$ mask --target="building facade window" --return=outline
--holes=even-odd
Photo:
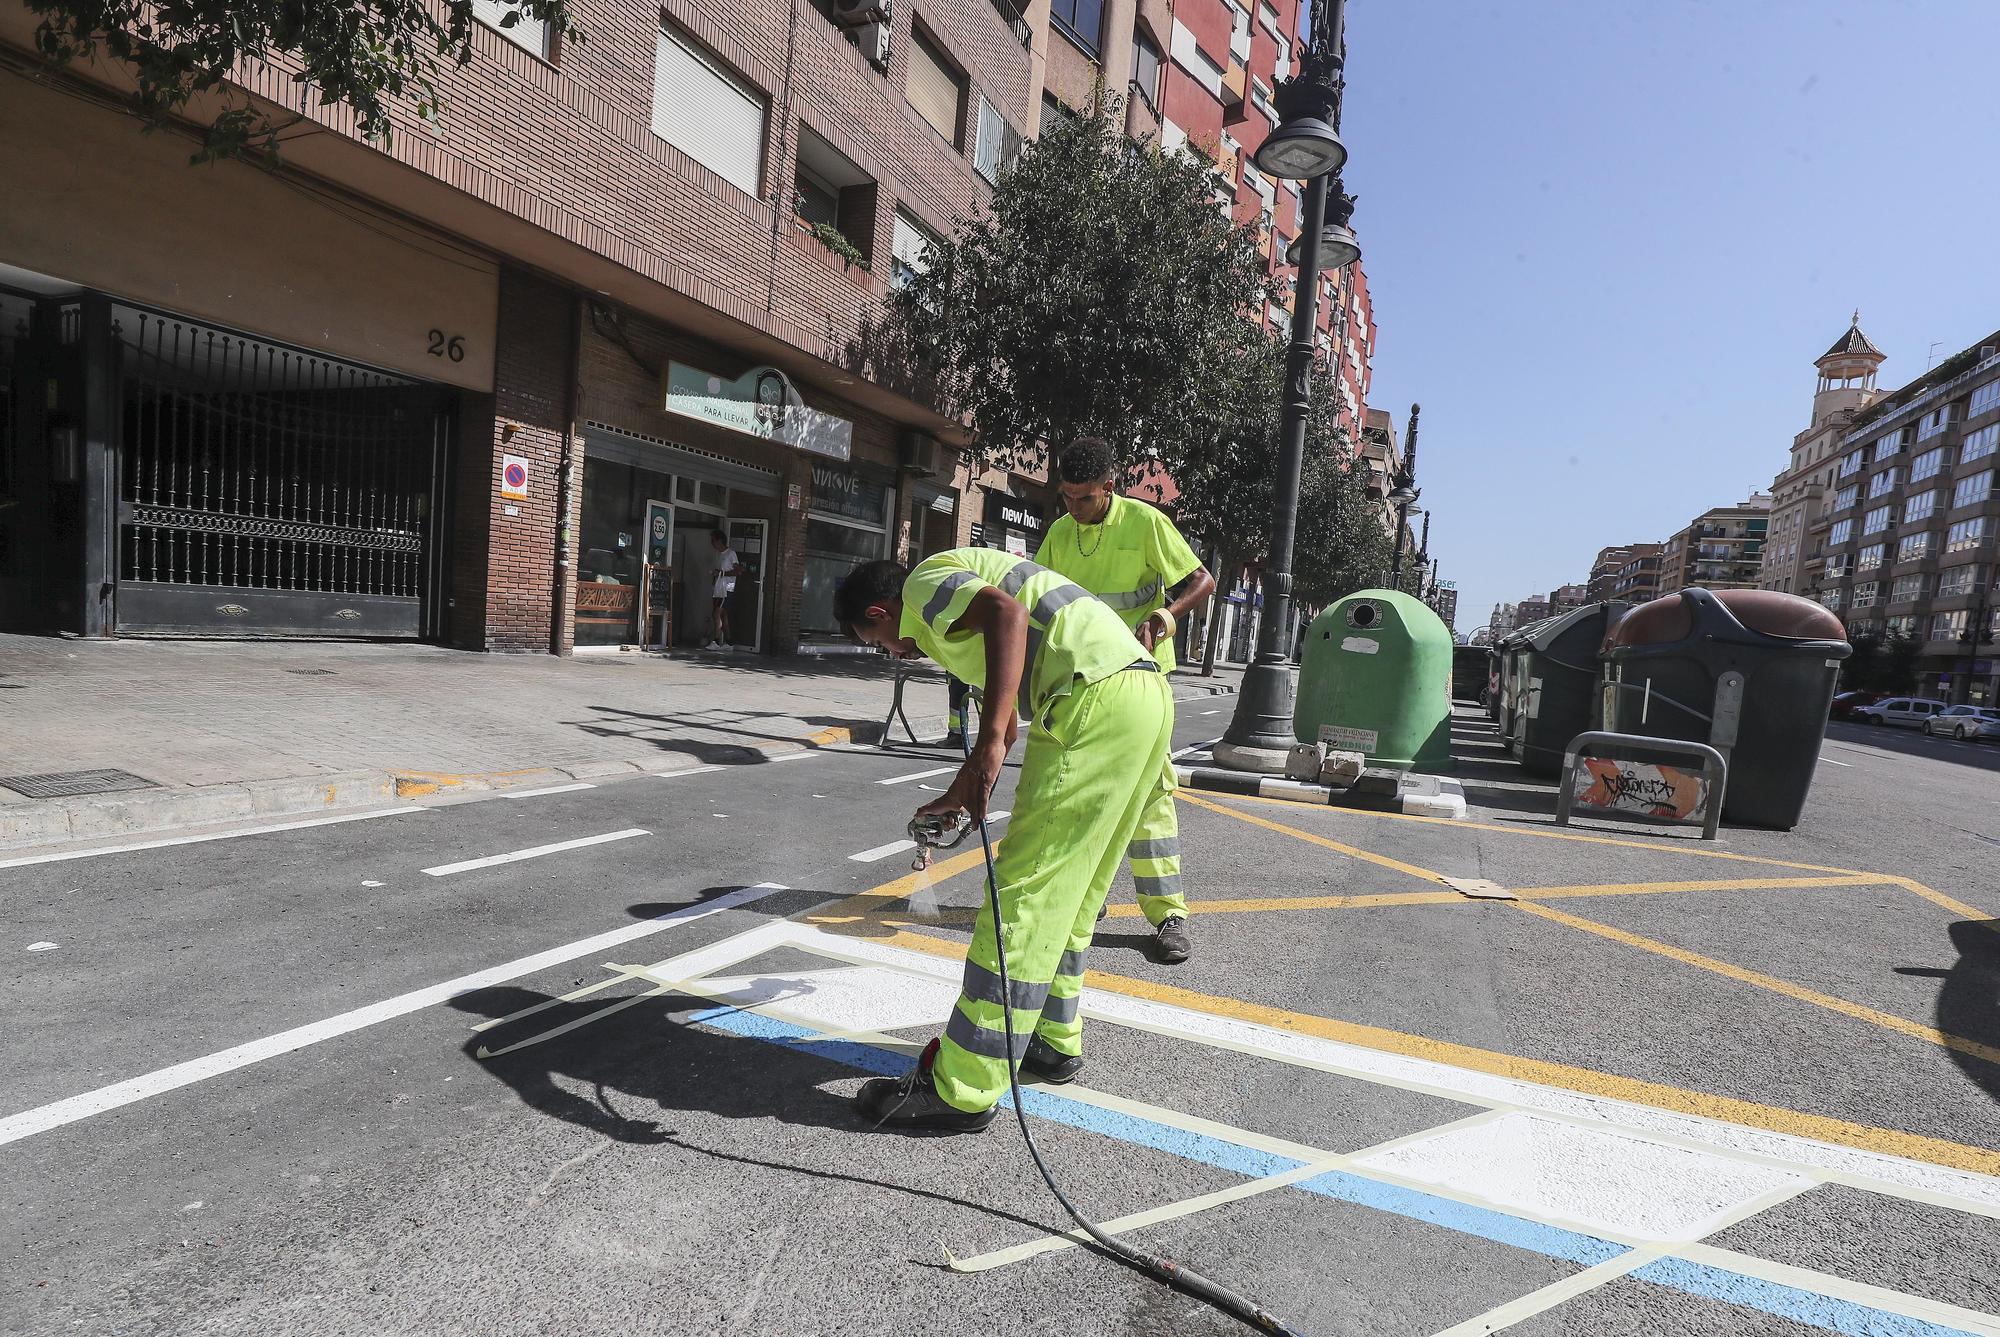
[[[1867,496],[1871,499],[1882,496],[1898,485],[1901,480],[1901,469],[1891,468],[1870,478]]]
[[[1886,626],[1888,634],[1892,636],[1912,637],[1917,633],[1919,618],[1914,614],[1888,617]]]
[[[1879,568],[1883,563],[1886,553],[1886,544],[1877,543],[1861,548],[1857,556],[1857,570],[1869,570]]]
[[[957,148],[962,144],[966,84],[964,78],[944,54],[939,45],[920,28],[913,26],[906,75],[906,98],[919,115]]]
[[[1995,380],[1979,387],[1972,392],[1968,407],[1967,417],[1975,417],[2000,407],[2000,380]]]
[[[1924,597],[1926,578],[1922,573],[1897,578],[1892,584],[1889,603],[1896,604],[1914,602]]]
[[[1857,608],[1873,606],[1876,602],[1880,587],[1878,583],[1870,583],[1855,586],[1853,592],[1853,606]]]
[[[1960,551],[1975,548],[1981,544],[1991,531],[1992,518],[1983,517],[1959,522],[1950,526],[1947,532],[1945,551]]]
[[[1145,105],[1157,111],[1163,58],[1162,50],[1146,33],[1135,28],[1134,41],[1133,88]]]
[[[1830,510],[1837,512],[1853,507],[1858,501],[1858,485],[1850,485],[1841,489],[1837,492]]]
[[[1862,534],[1871,535],[1883,532],[1888,528],[1893,510],[1892,506],[1885,505],[1869,511],[1864,518]]]
[[[651,123],[652,132],[749,195],[759,195],[767,105],[762,93],[725,67],[692,38],[663,23],[656,42],[656,62]]]
[[[1910,464],[1910,478],[1911,482],[1922,481],[1936,475],[1944,466],[1946,462],[1947,448],[1940,446],[1927,451],[1915,457]]]
[[[1941,573],[1938,586],[1938,597],[1947,597],[1967,594],[1979,588],[1981,584],[1982,567],[1975,564],[1951,568]]]
[[[534,18],[503,0],[473,0],[473,16],[479,22],[496,30],[503,38],[540,59],[549,59],[551,55],[547,25],[544,20]],[[510,14],[515,20],[511,25],[506,22]]]
[[[1102,0],[1051,0],[1051,17],[1060,32],[1092,57],[1096,57],[1100,51],[1102,24]]]
[[[1967,611],[1962,609],[1945,612],[1935,613],[1931,616],[1929,638],[1933,641],[1959,641],[1965,633],[1969,621]]]
[[[1899,429],[1878,439],[1874,444],[1872,459],[1878,462],[1892,456],[1900,451],[1904,435],[1904,429]]]
[[[1907,524],[1918,522],[1929,518],[1935,511],[1938,493],[1934,488],[1909,497],[1905,501],[1902,523]]]
[[[812,634],[837,634],[840,630],[833,616],[833,595],[840,581],[857,565],[889,555],[895,496],[893,489],[849,466],[830,460],[812,461],[812,497],[807,512],[804,571],[800,603],[800,630]]]
[[[899,288],[905,286],[917,275],[928,271],[930,248],[937,240],[936,234],[898,207],[894,214],[892,246],[892,284]]]
[[[1842,478],[1849,477],[1859,472],[1866,460],[1867,453],[1866,449],[1858,449],[1845,456],[1841,461],[1837,475]]]
[[[1993,424],[1966,435],[1962,444],[1959,463],[1963,464],[1993,454],[2000,445],[2000,424]]]
[[[1990,468],[1960,479],[1954,489],[1952,507],[1957,508],[1978,504],[1988,499],[1992,495],[1994,473]]]
[[[806,223],[832,229],[860,255],[863,268],[872,268],[878,186],[867,174],[809,126],[800,123],[794,205],[796,213]]]
[[[1929,530],[1914,534],[1906,535],[1899,541],[1897,561],[1918,560],[1928,555],[1932,549],[1933,534]]]
[[[1950,424],[1950,404],[1945,404],[1926,415],[1919,421],[1916,431],[1916,439],[1921,442],[1942,433]]]
[[[1842,608],[1844,599],[1843,592],[1839,587],[1826,589],[1822,594],[1821,601],[1828,609],[1837,611]]]

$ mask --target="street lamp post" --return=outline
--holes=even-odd
[[[1293,742],[1294,689],[1290,669],[1292,559],[1303,456],[1309,413],[1320,272],[1353,262],[1360,252],[1346,226],[1353,202],[1342,190],[1330,206],[1331,184],[1348,156],[1338,137],[1344,46],[1342,0],[1324,0],[1312,26],[1312,44],[1296,77],[1281,82],[1274,98],[1281,120],[1254,155],[1257,167],[1271,175],[1306,183],[1301,234],[1291,253],[1301,277],[1292,315],[1280,429],[1270,550],[1263,574],[1264,605],[1255,660],[1247,667],[1230,726],[1213,751],[1217,763],[1238,770],[1281,773]]]
[[[1408,428],[1407,447],[1394,480],[1394,489],[1388,497],[1397,510],[1397,528],[1393,547],[1389,585],[1390,589],[1400,589],[1400,576],[1407,533],[1408,512],[1422,493],[1415,487],[1415,473],[1420,405],[1413,402]]]

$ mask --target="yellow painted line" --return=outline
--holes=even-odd
[[[1645,951],[1882,1027],[1894,1032],[2000,1065],[2000,1049],[1788,981],[1528,901],[1515,904],[1521,910]]]
[[[1176,791],[1179,798],[1192,805],[1225,815],[1258,827],[1295,837],[1356,859],[1434,882],[1443,882],[1442,874],[1301,830],[1226,807],[1182,790]]]
[[[1890,877],[1887,881],[1939,906],[1970,919],[1986,922],[1989,928],[1994,928],[1995,914],[1951,897],[1910,878],[1900,877]]]
[[[1868,874],[1834,876],[1696,880],[1642,883],[1552,886],[1529,888],[1511,888],[1522,901],[1584,897],[1719,891],[1801,889],[1891,884],[1890,878]]]
[[[1542,1060],[1515,1056],[1357,1023],[1294,1012],[1238,999],[1208,995],[1179,987],[1089,970],[1084,981],[1091,987],[1393,1054],[1425,1059],[1478,1072],[1916,1160],[1986,1175],[2000,1175],[2000,1151],[1778,1107]],[[962,946],[906,930],[875,940],[955,960],[964,956]]]
[[[983,862],[983,850],[976,847],[940,861],[923,871],[913,871],[874,888],[800,917],[802,922],[824,927],[837,927],[843,924],[859,922],[926,887],[939,884]]]
[[[807,737],[804,741],[808,746],[823,747],[852,742],[852,730],[844,725],[824,729]]]
[[[1640,849],[1666,854],[1739,861],[1827,874],[1870,875],[1862,870],[1812,864],[1710,849],[1688,848],[1689,840],[1647,841],[1517,825],[1329,807],[1322,811],[1348,817],[1414,822],[1515,835]],[[1278,805],[1297,812],[1301,804],[1249,795],[1227,795],[1230,799],[1249,803]],[[1177,792],[1180,797],[1218,811],[1232,811],[1205,800],[1196,800],[1184,789]],[[1890,876],[1880,875],[1884,883],[1898,880]]]
[[[1832,877],[1765,878],[1619,884],[1566,885],[1510,889],[1521,900],[1533,900],[1725,891],[1889,885],[1884,878],[1845,875]],[[1251,913],[1424,905],[1471,905],[1500,903],[1465,896],[1455,891],[1358,894],[1347,895],[1189,900],[1189,910],[1196,914]],[[1139,918],[1144,912],[1134,904],[1113,904],[1108,911],[1108,918]],[[888,921],[916,927],[923,921]],[[952,915],[943,915],[930,922],[950,922]]]

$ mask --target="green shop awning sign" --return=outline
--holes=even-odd
[[[731,381],[703,369],[670,361],[666,374],[665,410],[805,451],[844,461],[851,459],[852,423],[847,419],[807,407],[792,382],[782,371],[770,366],[755,367]]]

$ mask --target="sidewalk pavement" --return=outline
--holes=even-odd
[[[739,764],[806,747],[877,739],[892,699],[893,667],[877,655],[774,657],[741,654],[670,656],[610,652],[558,657],[488,655],[406,644],[85,640],[0,635],[0,848],[108,836],[271,815],[314,813],[448,791],[513,787],[707,764]],[[25,798],[7,779],[95,770],[129,771],[134,788],[74,796]],[[946,694],[943,674],[923,665],[907,683],[904,707],[920,738],[937,739],[945,732]],[[1175,694],[1185,698],[1235,690],[1242,668],[1225,665],[1211,678],[1179,672]]]

